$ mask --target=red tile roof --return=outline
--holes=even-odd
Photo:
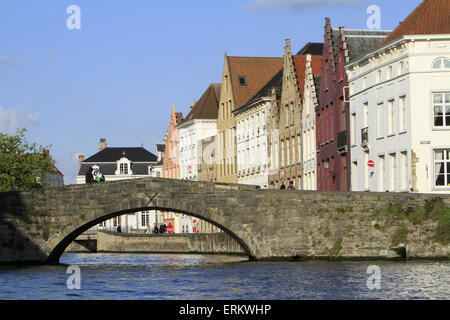
[[[236,57],[228,56],[228,61],[230,70],[232,87],[235,101],[235,108],[237,109],[246,103],[283,67],[283,58],[253,57]],[[247,84],[246,86],[239,86],[239,76],[245,76]]]
[[[450,0],[424,0],[387,38],[379,45],[383,45],[400,37],[406,35],[450,34]]]
[[[221,84],[211,84],[203,94],[199,101],[194,105],[192,109],[183,121],[184,122],[193,119],[217,119],[220,97],[220,92]]]
[[[306,62],[306,55],[292,55],[295,71],[296,71],[297,83],[301,99],[303,99],[304,87],[305,82]],[[314,75],[322,75],[322,55],[312,55],[311,58],[312,71]]]

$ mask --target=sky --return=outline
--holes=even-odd
[[[210,83],[221,83],[225,51],[230,56],[283,57],[285,39],[291,39],[292,53],[296,52],[308,42],[323,42],[324,20],[329,16],[333,27],[344,26],[351,29],[368,29],[367,22],[373,12],[367,12],[371,5],[379,6],[381,15],[380,29],[392,31],[422,0],[233,0],[227,1],[205,0],[167,0],[163,1],[143,0],[77,0],[39,1],[16,0],[0,2],[0,132],[12,134],[19,128],[27,128],[27,140],[49,147],[59,169],[64,174],[65,184],[73,184],[78,170],[78,154],[88,157],[98,152],[99,138],[105,138],[109,147],[138,147],[143,143],[146,149],[156,154],[156,143],[162,143],[169,124],[171,107],[187,116],[190,105],[199,99]],[[68,10],[74,4],[80,11]]]

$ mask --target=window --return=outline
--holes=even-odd
[[[121,163],[120,166],[120,174],[126,174],[124,175],[128,174],[128,164],[126,163]]]
[[[378,159],[378,189],[380,192],[384,192],[386,190],[385,177],[385,157],[384,155],[380,155]]]
[[[406,97],[404,96],[399,98],[399,128],[400,132],[404,132],[407,130],[406,117]]]
[[[437,93],[433,94],[433,100],[434,120],[434,127],[450,127],[450,92],[446,92],[444,93]]]
[[[239,85],[242,86],[247,86],[246,77],[244,76],[240,76],[238,77],[239,81]]]
[[[450,59],[443,57],[436,59],[433,63],[432,68],[435,69],[450,69]]]
[[[390,186],[389,190],[391,191],[395,191],[396,189],[397,180],[396,178],[397,174],[396,167],[396,155],[394,152],[392,155],[391,153],[389,157],[390,159],[390,170],[389,174],[390,178]]]
[[[401,191],[408,191],[408,187],[409,183],[408,178],[408,167],[407,156],[407,152],[401,152],[400,154],[400,158],[401,164],[400,162],[401,176],[400,187]]]
[[[364,77],[362,81],[362,89],[366,89],[367,85],[367,77]]]
[[[358,184],[359,183],[358,178],[358,165],[357,161],[353,161],[352,163],[351,174],[351,181],[352,191],[356,191],[359,189]]]
[[[392,100],[388,102],[388,135],[394,135],[395,133],[396,128],[395,127],[395,115],[394,100]]]
[[[356,143],[356,113],[352,113],[351,118],[350,131],[351,129],[351,145],[355,145]]]
[[[382,71],[380,70],[378,70],[376,77],[376,83],[380,83],[382,79]]]
[[[385,104],[381,103],[377,105],[377,138],[380,138],[384,136],[383,133],[383,128],[384,116],[383,118],[384,105]]]
[[[286,140],[286,165],[289,166],[290,164],[290,140],[288,140],[290,139]]]
[[[145,211],[141,213],[141,226],[144,227],[148,225],[149,221],[149,216],[148,211]]]
[[[387,75],[387,79],[392,79],[393,75],[393,71],[392,66],[389,66],[388,68]]]
[[[285,126],[287,127],[289,124],[289,108],[286,104],[285,109]]]
[[[402,60],[398,65],[398,75],[399,75],[403,74],[404,68],[404,63]]]
[[[450,187],[450,149],[439,149],[434,151],[434,159],[435,171],[434,170],[435,177],[434,182],[435,187]]]
[[[363,106],[363,128],[367,128],[368,126],[369,112],[368,103],[364,103]]]
[[[370,180],[369,182],[370,177],[369,166],[368,168],[367,164],[369,160],[369,152],[364,152],[364,189],[365,191],[369,190],[370,186]]]

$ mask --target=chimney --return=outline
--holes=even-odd
[[[107,147],[106,140],[105,138],[101,138],[99,144],[99,151],[101,151],[105,149]]]
[[[141,148],[144,148],[144,143],[141,143]]]
[[[82,163],[85,159],[85,156],[82,154],[81,153],[78,157],[78,158],[79,170],[80,168]]]

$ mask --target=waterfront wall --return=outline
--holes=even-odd
[[[201,234],[130,234],[99,230],[97,234],[97,252],[128,252],[163,253],[221,253],[246,254],[238,242],[225,233]]]

